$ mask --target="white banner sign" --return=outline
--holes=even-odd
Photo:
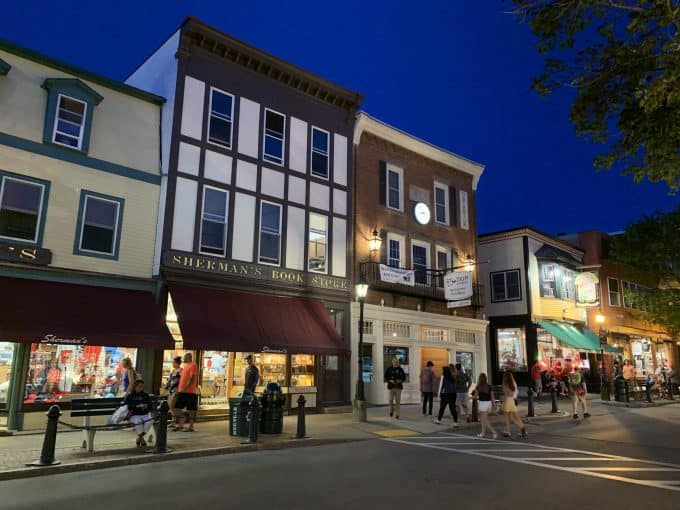
[[[471,306],[473,302],[469,299],[466,300],[458,301],[452,301],[447,303],[447,308],[451,309],[452,308],[456,308],[460,307]]]
[[[472,282],[472,272],[468,271],[455,271],[447,273],[444,277],[445,298],[449,301],[458,301],[467,299],[472,297],[473,293]]]
[[[413,270],[402,269],[391,267],[380,263],[380,276],[382,281],[393,283],[397,283],[411,286],[415,286],[415,274]]]

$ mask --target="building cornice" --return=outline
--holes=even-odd
[[[362,103],[363,97],[360,93],[351,91],[259,49],[214,28],[193,17],[189,17],[183,24],[182,35],[179,51],[180,56],[184,57],[191,54],[190,47],[195,46],[218,57],[242,66],[254,72],[278,81],[318,100],[354,113]]]
[[[375,305],[367,304],[365,306],[366,319],[377,319],[405,323],[418,323],[425,326],[449,328],[474,332],[485,333],[489,322],[488,320],[441,314]],[[353,301],[352,306],[358,313],[359,302]]]
[[[363,112],[359,112],[356,117],[354,132],[354,144],[358,145],[364,132],[370,133],[429,159],[456,169],[472,176],[472,188],[476,191],[480,177],[485,169],[484,165],[474,162],[447,150],[443,149],[381,121]]]
[[[558,247],[581,261],[583,259],[584,251],[569,244],[561,240],[527,226],[516,228],[477,236],[480,245],[486,244],[494,242],[527,236],[541,242],[546,243]]]

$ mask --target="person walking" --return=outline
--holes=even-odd
[[[179,355],[173,358],[172,366],[172,370],[168,377],[165,388],[168,393],[168,404],[171,415],[170,423],[176,426],[178,422],[178,417],[182,412],[176,408],[176,399],[180,381],[181,371],[181,365],[182,359]]]
[[[461,363],[455,363],[455,370],[456,394],[456,405],[458,414],[461,419],[469,422],[471,421],[471,417],[469,413],[469,389],[472,384],[471,378],[465,371]]]
[[[628,400],[633,392],[634,383],[635,377],[635,368],[629,360],[625,359],[623,364],[622,373],[625,382],[626,398]]]
[[[153,424],[153,419],[150,413],[151,403],[150,396],[144,390],[144,381],[141,379],[136,379],[133,384],[130,393],[125,397],[124,402],[131,414],[129,421],[135,425],[135,430],[137,434],[136,444],[139,449],[147,446],[144,436],[149,432]]]
[[[520,429],[521,437],[527,437],[526,427],[519,416],[518,409],[515,401],[517,397],[518,393],[517,385],[511,372],[505,372],[503,379],[503,409],[505,425],[504,437],[511,437],[510,426],[511,422],[517,425]]]
[[[176,409],[179,411],[186,409],[189,420],[189,425],[187,429],[183,428],[184,418],[182,412],[178,413],[178,421],[176,427],[173,428],[174,431],[179,431],[194,432],[194,425],[198,404],[198,368],[191,353],[185,353],[184,358],[184,365],[181,371],[179,384],[176,399]]]
[[[583,374],[581,366],[576,366],[569,375],[568,379],[570,391],[572,399],[573,419],[579,419],[578,408],[579,404],[581,405],[583,412],[583,418],[589,418],[590,416],[587,406],[587,389],[584,375]]]
[[[495,398],[493,387],[488,382],[487,376],[484,372],[479,375],[478,381],[473,394],[478,400],[478,408],[481,426],[481,432],[476,436],[481,438],[485,437],[487,427],[492,433],[495,440],[498,436],[498,435],[494,427],[490,424],[489,413],[493,410]]]
[[[456,385],[454,375],[449,367],[445,366],[443,369],[443,373],[440,379],[439,391],[438,391],[440,398],[440,406],[437,418],[433,422],[440,425],[445,412],[446,407],[448,406],[454,421],[453,427],[456,428],[458,425],[458,417],[456,409]]]
[[[432,361],[427,361],[426,366],[421,370],[420,377],[420,387],[422,398],[422,412],[423,416],[429,415],[432,416],[433,410],[434,384],[435,373],[433,367],[434,365]]]
[[[388,368],[385,374],[385,380],[389,393],[390,417],[394,416],[397,419],[399,419],[401,394],[403,387],[403,383],[406,379],[406,375],[397,358],[393,358],[392,362],[392,366]]]
[[[536,393],[537,399],[540,402],[543,389],[542,378],[542,374],[546,371],[543,364],[538,358],[531,369],[531,374],[534,385],[534,389]]]

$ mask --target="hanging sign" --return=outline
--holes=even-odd
[[[411,270],[391,267],[380,263],[380,276],[382,281],[390,283],[397,283],[410,286],[415,286],[415,272]]]
[[[596,274],[589,272],[582,272],[574,280],[574,286],[576,290],[576,305],[580,307],[594,307],[599,306],[600,302],[599,295],[599,280]]]
[[[447,273],[444,277],[444,283],[445,297],[447,301],[457,301],[466,300],[472,297],[473,293],[472,280],[472,272],[468,271],[454,271]]]

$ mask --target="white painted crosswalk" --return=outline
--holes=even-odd
[[[510,441],[479,438],[458,434],[446,434],[434,437],[430,436],[385,439],[385,441],[419,447],[441,450],[461,454],[478,456],[520,464],[556,470],[632,484],[680,492],[680,465],[583,450],[548,446],[522,441]]]

